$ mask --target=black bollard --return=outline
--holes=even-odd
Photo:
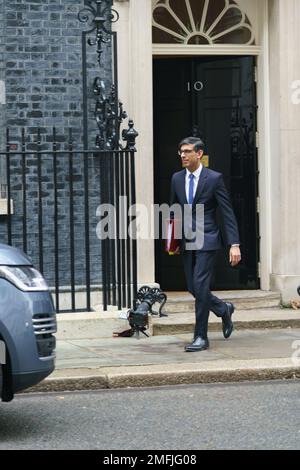
[[[146,332],[149,326],[148,315],[157,315],[160,317],[169,316],[162,312],[162,307],[163,308],[167,300],[167,296],[160,289],[156,288],[152,288],[148,286],[144,286],[140,288],[137,294],[137,298],[134,303],[134,308],[128,311],[128,319],[132,334],[136,334],[137,337],[139,337],[139,333],[141,333],[148,337],[150,336]],[[155,303],[159,303],[160,305],[158,312],[153,311],[152,307],[153,307]]]

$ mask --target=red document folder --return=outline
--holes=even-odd
[[[175,225],[177,228],[177,225],[180,221],[176,219],[169,219],[171,220],[167,220],[166,233],[165,247],[165,251],[169,253],[169,255],[174,255],[176,251],[180,246],[180,239],[176,239],[175,236]]]

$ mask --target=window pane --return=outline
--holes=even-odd
[[[192,30],[192,26],[191,25],[190,20],[186,6],[186,4],[185,0],[170,0],[170,6],[173,11],[178,18],[180,18],[180,19],[187,28],[188,30]]]
[[[180,43],[184,43],[184,40],[180,40],[180,39],[170,35],[170,34],[163,31],[153,26],[152,31],[153,43],[157,44],[169,44],[176,43],[176,44]]]
[[[188,41],[188,44],[201,45],[209,45],[209,41],[204,37],[196,34],[197,35],[192,36]]]
[[[236,25],[240,24],[242,20],[242,15],[239,9],[230,9],[220,20],[210,34],[213,38],[216,35],[225,31]]]
[[[250,41],[251,37],[251,31],[248,30],[250,29],[242,28],[242,27],[237,29],[214,40],[214,43],[221,44],[221,43],[228,44],[246,44]]]
[[[170,12],[163,7],[159,7],[155,9],[153,15],[154,21],[160,25],[164,28],[170,30],[169,36],[170,34],[170,42],[174,42],[174,38],[171,33],[174,32],[177,38],[176,34],[182,36],[182,42],[184,42],[184,39],[187,33],[183,30],[181,26],[171,14]],[[165,32],[154,26],[155,30],[155,36],[160,41],[160,32]],[[178,37],[176,42],[181,39]]]
[[[221,0],[215,1],[211,0],[209,3],[205,24],[205,31],[207,31],[212,25],[216,19],[221,13],[224,9],[226,5],[225,0]]]

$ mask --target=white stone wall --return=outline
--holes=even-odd
[[[137,203],[142,204],[150,208],[154,200],[153,150],[153,102],[152,91],[153,87],[152,80],[152,11],[151,0],[131,0],[127,2],[115,1],[114,6],[120,13],[120,21],[114,26],[118,33],[119,75],[120,88],[119,92],[120,98],[134,123],[138,132],[136,161]],[[140,284],[153,284],[155,280],[155,256],[153,240],[138,240],[138,280]]]

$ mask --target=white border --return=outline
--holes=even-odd
[[[172,44],[153,44],[152,48],[154,56],[168,55],[183,56],[188,56],[207,55],[211,56],[218,55],[251,55],[256,56],[262,53],[262,48],[259,46],[231,45],[206,45],[202,46],[196,45]]]

